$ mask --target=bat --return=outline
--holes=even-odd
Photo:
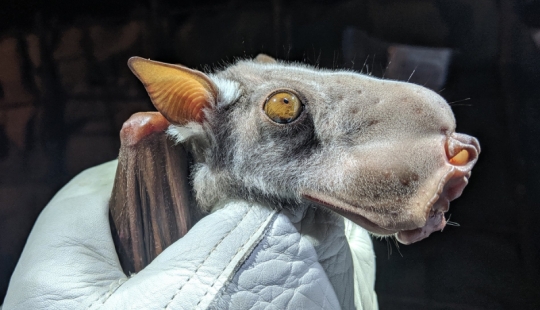
[[[119,164],[110,205],[111,225],[117,249],[125,272],[138,272],[165,248],[186,233],[192,225],[221,200],[240,199],[278,209],[292,209],[307,205],[340,214],[377,236],[395,236],[403,245],[416,242],[445,227],[449,203],[461,195],[480,153],[480,145],[474,137],[456,132],[456,124],[452,111],[444,99],[434,92],[414,84],[380,79],[348,71],[318,69],[303,64],[282,62],[261,54],[253,60],[242,60],[213,73],[205,73],[182,66],[133,57],[127,63],[142,83],[158,112],[136,113],[122,128]]]

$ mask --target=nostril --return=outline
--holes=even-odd
[[[467,164],[469,161],[469,152],[465,149],[463,149],[460,151],[454,156],[450,158],[449,159],[450,164],[458,166],[462,166]]]
[[[445,146],[446,156],[448,160],[448,163],[459,169],[461,172],[470,171],[476,162],[478,158],[480,151],[480,146],[477,140],[473,137],[464,134],[454,133],[448,137]]]

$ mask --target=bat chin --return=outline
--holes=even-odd
[[[414,210],[414,208],[403,207],[402,213],[396,214],[376,214],[358,206],[353,205],[336,198],[320,193],[306,191],[301,195],[307,200],[331,210],[341,215],[374,234],[380,236],[384,236],[395,235],[397,240],[403,244],[410,244],[421,240],[428,237],[433,232],[443,230],[447,223],[444,213],[448,211],[450,202],[459,197],[467,184],[470,173],[463,174],[451,168],[449,172],[440,182],[438,188],[432,199],[422,204],[424,207],[419,210]],[[394,217],[393,219],[389,220],[390,217]]]
[[[447,223],[444,213],[448,211],[450,202],[459,197],[466,186],[473,167],[477,160],[480,150],[479,142],[474,138],[463,134],[453,133],[445,142],[444,150],[447,158],[446,162],[431,174],[431,178],[425,180],[416,190],[415,194],[407,198],[402,206],[378,204],[374,202],[372,206],[354,205],[355,198],[342,193],[333,194],[306,190],[301,193],[302,197],[314,203],[327,208],[341,215],[366,229],[376,235],[382,236],[395,235],[398,241],[404,244],[410,244],[421,240],[427,237],[433,232],[443,230]],[[401,197],[393,197],[398,201]]]
[[[410,244],[421,240],[426,238],[433,232],[438,231],[442,231],[446,225],[446,219],[444,215],[444,211],[438,209],[434,206],[429,212],[428,218],[424,226],[415,229],[409,230],[401,230],[396,233],[396,238],[400,243],[405,244]],[[441,205],[445,204],[445,199],[441,199],[437,202],[441,201]],[[446,205],[450,204],[446,199]]]
[[[480,151],[480,146],[477,140],[473,137],[463,134],[453,133],[446,142],[445,148],[448,159],[446,166],[450,168],[445,176],[439,183],[437,193],[427,204],[427,218],[424,225],[415,229],[398,231],[395,236],[399,242],[405,244],[410,244],[421,240],[427,237],[434,231],[442,231],[447,223],[444,213],[448,211],[450,202],[460,196],[468,183],[468,180],[471,174],[471,170],[476,162]]]
[[[440,183],[438,187],[439,189],[437,193],[427,204],[427,218],[423,226],[409,230],[402,230],[396,233],[396,237],[399,242],[403,244],[410,244],[421,240],[428,237],[433,232],[443,230],[447,223],[444,213],[448,211],[450,206],[450,202],[459,197],[468,183],[468,180],[470,176],[470,170],[465,172],[465,171],[458,169],[451,169],[447,175]]]
[[[304,199],[331,210],[337,213],[375,234],[381,236],[385,236],[392,235],[398,232],[400,230],[386,228],[376,223],[375,220],[369,219],[367,215],[362,214],[363,209],[352,205],[341,200],[319,193],[307,191],[301,194]]]

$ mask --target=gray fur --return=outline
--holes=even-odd
[[[434,202],[440,195],[444,185],[456,171],[448,162],[445,145],[455,132],[455,121],[449,105],[436,93],[417,85],[375,78],[347,71],[329,71],[292,63],[274,62],[258,62],[246,59],[208,76],[218,88],[218,95],[211,109],[206,110],[206,121],[201,124],[189,124],[181,128],[172,124],[169,133],[187,145],[195,155],[197,163],[192,176],[197,199],[202,208],[209,209],[220,200],[236,198],[262,203],[274,207],[293,207],[307,203],[303,195],[312,194],[325,199],[345,209],[352,209],[380,227],[393,231],[413,229],[424,226]],[[276,124],[266,116],[262,107],[268,96],[280,89],[296,91],[305,106],[300,118],[289,124]],[[473,152],[473,158],[466,168],[470,171],[478,154]]]

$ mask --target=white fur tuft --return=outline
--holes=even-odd
[[[232,103],[236,102],[241,95],[241,89],[239,83],[226,79],[213,76],[211,78],[218,88],[218,92],[217,105],[219,106],[232,104]]]
[[[182,143],[192,137],[204,133],[202,125],[196,122],[190,122],[183,126],[170,125],[167,130],[167,134],[173,138],[176,144]]]

